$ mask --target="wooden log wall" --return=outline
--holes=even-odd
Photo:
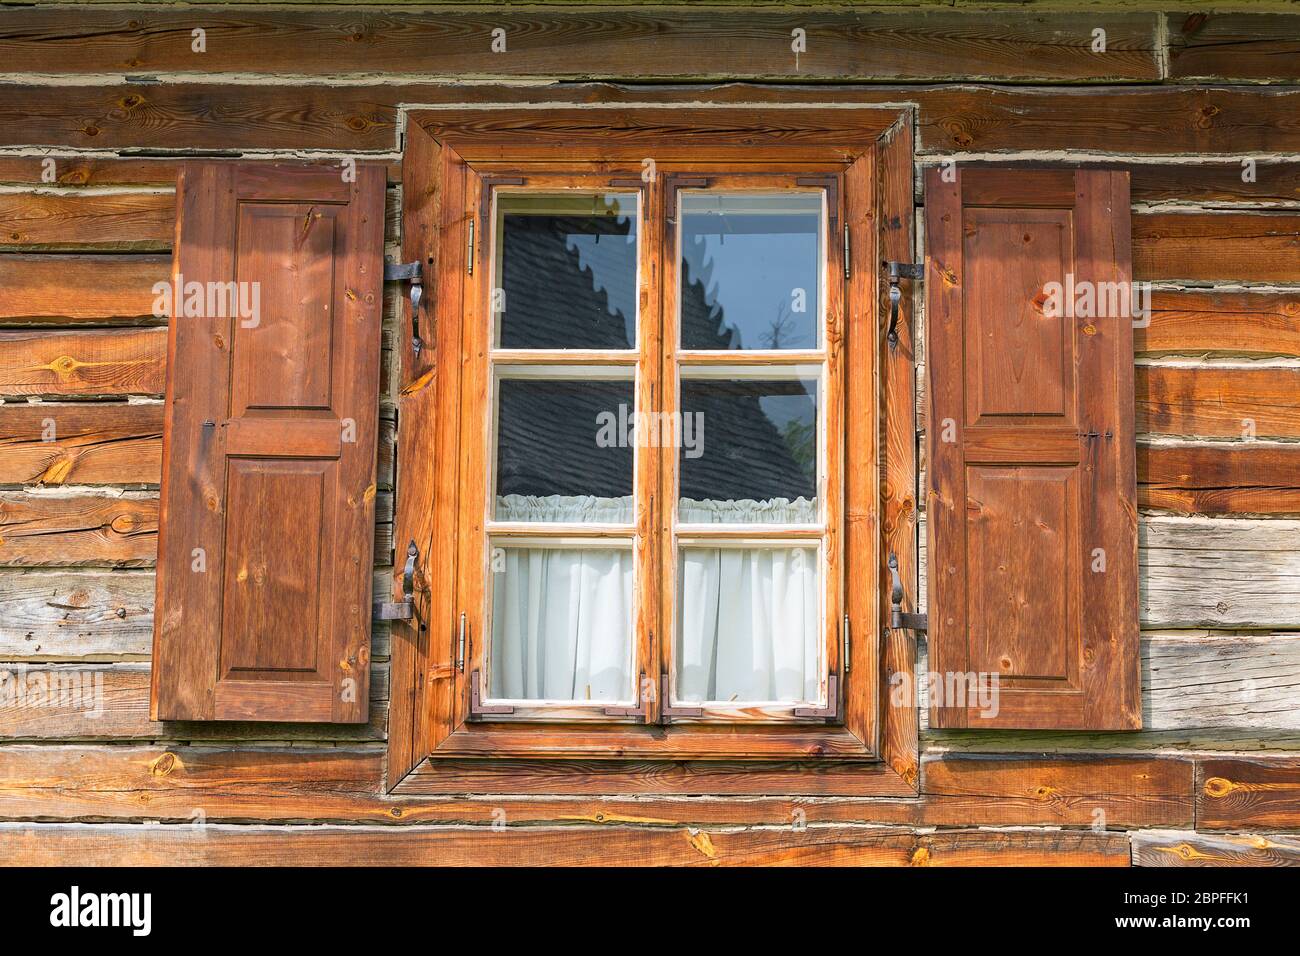
[[[0,701],[0,856],[20,862],[557,862],[1195,865],[1300,862],[1300,417],[1300,16],[1294,12],[1202,12],[1184,14],[1028,5],[1015,11],[954,9],[694,11],[687,8],[511,11],[161,6],[0,6],[0,574],[0,668],[43,688],[90,682],[101,704]],[[1154,283],[1151,322],[1136,334],[1144,730],[1136,734],[922,732],[921,794],[915,799],[855,799],[850,774],[793,767],[744,799],[709,798],[711,784],[744,771],[708,763],[594,765],[561,793],[545,765],[501,762],[496,793],[468,792],[454,763],[415,772],[393,795],[382,794],[389,633],[376,625],[372,720],[364,726],[152,723],[148,698],[166,338],[150,288],[169,274],[176,162],[187,155],[380,159],[390,164],[389,249],[399,240],[403,108],[414,104],[697,101],[705,82],[722,101],[890,103],[914,111],[918,194],[922,168],[944,162],[1099,163],[1131,171],[1135,278]],[[377,590],[388,586],[393,486],[392,293],[382,408]],[[917,354],[919,427],[924,428],[924,355]],[[492,29],[505,30],[506,51],[492,53]]]

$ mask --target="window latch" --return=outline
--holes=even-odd
[[[890,309],[890,316],[887,331],[887,339],[890,349],[896,348],[898,341],[898,326],[901,298],[901,291],[899,284],[902,279],[921,280],[924,276],[924,263],[907,263],[890,260],[882,263],[888,274]]]
[[[895,554],[891,552],[888,557],[888,566],[891,577],[891,627],[895,629],[910,629],[918,631],[928,631],[928,614],[908,613],[902,611],[902,602],[904,595],[903,585],[898,570],[898,562]]]
[[[402,593],[404,600],[400,602],[391,602],[375,601],[373,605],[372,620],[409,620],[415,617],[414,603],[413,598],[415,565],[419,554],[416,542],[412,539],[408,546],[406,561],[403,568],[402,581]]]
[[[419,261],[404,263],[386,263],[384,267],[384,281],[410,281],[409,296],[411,308],[412,334],[412,349],[417,356],[422,350],[423,344],[419,331],[419,312],[423,294],[423,283],[421,265]]]

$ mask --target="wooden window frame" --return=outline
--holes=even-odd
[[[417,353],[409,340],[410,304],[403,308],[403,383],[399,407],[397,540],[418,543],[416,621],[394,625],[388,787],[436,793],[441,768],[448,787],[496,790],[511,765],[541,766],[550,792],[563,792],[577,777],[604,776],[612,793],[627,785],[627,762],[685,761],[696,772],[717,775],[709,793],[750,792],[768,774],[807,770],[809,792],[824,792],[827,776],[856,794],[912,795],[917,784],[917,718],[914,694],[896,691],[914,686],[915,643],[908,633],[887,629],[885,552],[897,553],[911,597],[916,566],[914,377],[909,327],[894,348],[884,346],[885,297],[879,261],[912,258],[912,127],[910,111],[878,108],[726,104],[683,108],[601,102],[580,107],[420,109],[408,113],[403,164],[403,259],[423,262],[434,297],[421,317],[426,346]],[[462,324],[477,322],[487,297],[466,292],[469,221],[478,219],[473,288],[489,280],[484,180],[572,169],[575,155],[617,180],[640,176],[643,158],[654,158],[656,173],[643,194],[649,209],[673,171],[722,174],[738,171],[843,177],[840,215],[851,231],[848,303],[870,304],[872,314],[828,313],[827,350],[847,348],[846,413],[843,490],[844,611],[849,615],[853,675],[845,693],[841,724],[690,724],[562,727],[468,720],[470,662],[457,666],[460,609],[481,606],[482,574],[455,574],[457,562],[481,563],[473,553],[479,534],[456,537],[458,476],[439,462],[457,461],[457,430],[464,427],[461,392]],[[827,247],[828,278],[843,267],[834,237]],[[643,228],[643,244],[666,242]],[[485,775],[483,787],[466,786],[475,773]],[[843,334],[867,326],[875,336]]]

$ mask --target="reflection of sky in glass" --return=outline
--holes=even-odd
[[[759,196],[686,193],[682,197],[682,249],[686,281],[704,281],[707,301],[715,318],[739,332],[738,348],[817,348],[820,317],[821,195],[808,193]],[[684,347],[718,347],[714,343],[686,341]],[[797,301],[795,289],[803,290],[803,303]]]
[[[636,291],[636,237],[635,224],[631,217],[619,216],[614,218],[621,228],[629,228],[629,234],[624,236],[614,235],[567,234],[566,239],[567,248],[577,251],[581,268],[591,270],[593,289],[607,292],[610,314],[623,316],[629,343],[635,343]]]

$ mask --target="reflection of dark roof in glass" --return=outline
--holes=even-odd
[[[619,404],[627,404],[629,417],[634,409],[631,382],[556,382],[508,380],[500,383],[497,494],[622,496],[632,492],[632,449],[597,447],[600,412],[619,414]],[[510,218],[502,267],[506,298],[512,338],[503,338],[502,347],[626,348],[629,323],[621,311],[609,309],[610,291],[596,288],[592,270],[581,265],[578,251],[568,244],[567,235],[593,232],[598,224],[617,224],[616,218],[518,216]],[[686,410],[704,412],[703,456],[685,463],[681,493],[686,497],[722,499],[814,497],[815,482],[760,404],[760,397],[792,389],[803,394],[799,383],[719,381],[702,388],[688,384],[684,395]],[[683,270],[682,323],[693,327],[687,341],[713,340],[719,348],[734,347],[721,310],[705,299],[710,276],[689,277]],[[625,271],[612,262],[601,278]],[[629,282],[635,283],[634,259]]]

